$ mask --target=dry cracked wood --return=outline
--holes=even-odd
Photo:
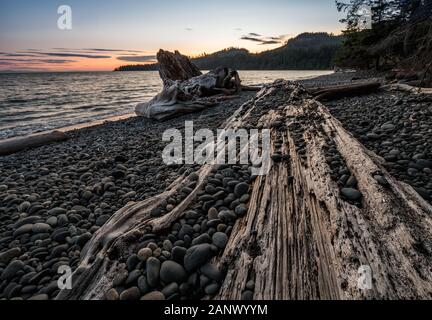
[[[228,245],[221,256],[214,258],[216,262],[227,267],[226,278],[216,299],[240,299],[247,281],[253,280],[255,284],[254,299],[368,299],[431,298],[432,290],[431,260],[432,244],[432,207],[419,196],[411,187],[396,180],[386,172],[382,165],[382,160],[367,150],[332,117],[324,106],[308,97],[301,88],[291,83],[278,83],[262,90],[253,101],[243,106],[227,122],[226,128],[256,126],[253,120],[259,115],[259,127],[272,127],[272,142],[281,141],[282,153],[287,156],[280,162],[274,162],[268,175],[258,177],[255,181],[247,215],[237,221]],[[151,218],[151,212],[161,200],[182,187],[189,178],[180,178],[164,194],[139,203],[131,204],[120,210],[97,232],[83,251],[83,261],[75,273],[73,290],[60,292],[58,299],[102,299],[104,293],[111,285],[118,266],[118,258],[132,247],[136,239],[150,227],[152,232],[160,231],[178,219],[193,200],[210,170],[210,166],[204,166],[198,173],[199,180],[194,191],[173,211],[160,218]],[[358,188],[363,196],[361,209],[341,199],[339,188],[331,178],[324,151],[329,142],[333,143],[358,181]],[[373,289],[364,291],[358,288],[358,268],[363,265],[370,266],[373,273]],[[380,185],[372,175],[378,172],[389,181],[387,186]],[[276,93],[285,97],[284,105],[273,105]],[[255,112],[260,105],[270,106],[270,112]],[[290,128],[297,124],[302,128],[301,137]],[[305,145],[305,152],[302,156],[298,150],[301,139]],[[282,123],[282,127],[273,127],[274,122]]]
[[[380,159],[367,150],[332,117],[324,106],[313,100],[305,100],[301,107],[288,105],[280,112],[273,111],[267,118],[282,118],[288,124],[304,117],[308,120],[303,135],[306,142],[306,161],[301,160],[296,151],[296,143],[289,129],[279,132],[273,131],[273,137],[282,138],[290,161],[274,164],[269,175],[260,177],[255,182],[247,216],[238,222],[220,263],[230,267],[218,299],[240,299],[248,279],[255,279],[255,299],[414,299],[430,299],[432,295],[431,251],[432,247],[432,207],[409,186],[393,179],[382,166]],[[362,209],[341,199],[338,187],[331,179],[323,150],[328,138],[333,140],[352,173],[357,177],[360,191],[363,195]],[[359,268],[363,265],[370,266],[373,276],[373,289],[363,291],[358,288]],[[387,187],[381,186],[373,177],[373,172],[381,171],[389,183]]]

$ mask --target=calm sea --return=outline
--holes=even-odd
[[[0,74],[0,139],[23,135],[108,118],[115,116],[133,113],[136,104],[150,99],[161,90],[162,84],[157,72],[84,72],[80,73],[39,73],[17,74]],[[251,84],[268,83],[280,78],[295,80],[313,77],[331,73],[331,71],[241,71],[240,75],[244,84]]]

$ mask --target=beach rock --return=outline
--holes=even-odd
[[[219,284],[209,284],[211,285],[207,285],[204,290],[207,295],[215,295],[219,292],[220,286]]]
[[[218,216],[219,218],[220,219],[226,221],[232,221],[236,219],[237,217],[235,213],[230,210],[224,210],[220,212]]]
[[[348,188],[356,188],[357,186],[357,179],[353,176],[351,175],[348,179],[345,185]]]
[[[241,300],[248,301],[254,300],[253,299],[254,293],[252,291],[248,290],[247,290],[242,293],[242,295]]]
[[[33,224],[41,221],[41,217],[36,215],[34,216],[30,216],[20,219],[14,224],[14,228],[17,229],[25,225],[31,225]]]
[[[140,290],[141,294],[145,294],[150,291],[150,286],[148,285],[146,276],[142,275],[138,278],[137,283],[137,285]]]
[[[79,246],[83,247],[91,238],[92,237],[91,233],[87,232],[78,237],[76,242]]]
[[[213,252],[212,247],[210,244],[202,244],[191,247],[187,250],[185,255],[184,258],[184,265],[185,269],[189,272],[193,271],[199,267],[204,264],[213,256]]]
[[[194,239],[193,238],[192,245],[193,246],[200,244],[207,243],[212,243],[212,239],[211,238],[207,233],[204,233],[202,234]],[[218,221],[220,221],[219,219]]]
[[[136,267],[139,262],[138,256],[135,254],[133,254],[129,256],[126,261],[126,265],[129,272],[133,271]]]
[[[245,288],[248,290],[249,290],[253,291],[255,288],[255,282],[253,280],[249,280],[246,284]]]
[[[32,232],[33,224],[25,224],[14,231],[13,235],[15,238],[23,234],[30,233]]]
[[[169,298],[169,297],[178,292],[179,288],[179,286],[178,284],[174,282],[164,287],[161,291],[161,292],[164,296]]]
[[[109,220],[110,216],[108,215],[103,215],[99,217],[96,220],[96,225],[98,226],[102,226]]]
[[[120,294],[120,300],[139,300],[140,298],[140,290],[137,288],[139,287],[132,287],[124,291]]]
[[[384,176],[380,175],[374,175],[374,179],[381,185],[384,186],[388,186],[389,184],[387,180]]]
[[[246,183],[242,182],[242,183],[237,184],[234,189],[234,194],[238,197],[240,197],[247,193],[248,193],[249,189],[249,185]]]
[[[134,270],[129,273],[127,278],[125,282],[126,286],[129,286],[136,283],[139,277],[141,276],[142,272],[141,270]]]
[[[366,135],[368,139],[372,140],[376,140],[380,139],[380,135],[374,132],[370,133],[369,133]]]
[[[223,280],[223,276],[219,269],[216,265],[209,263],[208,263],[204,265],[199,269],[201,273],[210,279],[214,280],[215,281],[220,282]]]
[[[13,259],[20,256],[21,254],[21,249],[17,247],[13,248],[12,248],[4,252],[0,253],[0,264],[4,264],[7,265]]]
[[[112,288],[110,290],[105,293],[105,300],[113,301],[121,299],[116,289]]]
[[[215,208],[213,207],[209,209],[208,214],[208,220],[213,220],[218,218],[218,214],[219,214],[218,210]]]
[[[119,271],[118,271],[114,277],[113,282],[113,286],[115,287],[119,287],[119,286],[123,285],[126,280],[128,276],[128,271],[123,269]]]
[[[6,268],[2,271],[0,279],[3,280],[8,280],[14,277],[17,272],[24,268],[25,264],[20,260],[15,260],[11,262],[10,262]]]
[[[243,204],[241,204],[235,207],[235,214],[240,217],[242,217],[247,213],[247,209],[245,205]]]
[[[66,214],[61,214],[57,216],[58,221],[58,225],[60,226],[64,226],[68,224],[69,222],[69,220]]]
[[[58,220],[56,216],[53,216],[49,217],[46,221],[46,223],[52,227],[56,227],[58,222]]]
[[[172,243],[171,241],[167,239],[167,241],[166,239],[163,243],[163,249],[166,251],[171,252],[171,251],[173,247]]]
[[[171,253],[173,260],[179,263],[183,263],[185,255],[186,255],[187,249],[183,247],[177,246],[176,246],[172,249]]]
[[[43,223],[37,223],[32,226],[32,232],[35,233],[49,233],[52,229],[49,224]]]
[[[218,248],[223,249],[226,247],[228,240],[228,236],[224,233],[220,232],[216,232],[212,237],[213,244],[218,247]]]
[[[139,260],[142,261],[147,261],[147,259],[151,257],[153,253],[151,249],[149,248],[144,248],[139,250],[137,255]]]
[[[349,200],[354,201],[359,201],[362,197],[362,195],[358,190],[350,188],[342,188],[341,191],[342,195]]]
[[[147,280],[148,284],[152,287],[157,287],[159,284],[160,269],[161,265],[160,261],[157,258],[151,257],[149,259],[148,257],[146,264],[147,276]]]
[[[48,215],[53,216],[57,216],[61,214],[66,214],[67,212],[67,210],[63,208],[57,207],[55,208],[54,208],[48,211]]]
[[[385,131],[392,131],[397,127],[394,124],[390,123],[385,123],[385,124],[381,126],[381,129]]]
[[[182,265],[179,264],[173,261],[165,261],[164,263],[163,261],[160,271],[160,279],[166,284],[168,284],[174,282],[180,283],[184,281],[187,275]]]
[[[159,291],[153,291],[143,296],[141,299],[142,300],[152,301],[165,300],[165,297],[163,293]]]
[[[31,205],[31,203],[27,201],[25,201],[21,203],[18,208],[21,212],[26,212],[29,208]]]
[[[431,169],[432,167],[432,161],[422,159],[418,159],[416,162],[416,163],[420,168],[425,169],[423,168],[427,168]]]
[[[33,301],[42,301],[49,300],[49,296],[46,294],[39,294],[34,296],[33,296],[28,299],[28,300]]]

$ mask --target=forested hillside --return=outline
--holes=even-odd
[[[337,3],[338,9],[346,13],[346,18],[342,20],[347,26],[344,44],[336,59],[336,65],[345,68],[391,70],[402,70],[405,75],[409,74],[413,77],[421,78],[424,84],[432,82],[430,73],[432,49],[432,0],[352,0],[348,3]],[[359,24],[361,16],[358,12],[363,5],[371,8],[371,24],[372,28],[362,29]]]
[[[224,66],[240,70],[274,70],[289,69],[293,70],[330,69],[334,67],[333,61],[336,53],[341,46],[342,36],[337,36],[325,33],[303,33],[296,37],[287,41],[285,45],[281,47],[256,54],[251,53],[245,49],[231,48],[225,49],[215,53],[207,54],[191,59],[193,63],[203,70],[213,69],[219,66]],[[157,70],[157,64],[152,65],[130,66],[123,66],[115,70],[122,71],[145,70]]]

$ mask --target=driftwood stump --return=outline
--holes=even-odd
[[[207,299],[241,299],[248,281],[254,284],[253,299],[428,299],[432,297],[431,255],[432,251],[432,207],[409,186],[393,178],[384,168],[381,159],[358,142],[324,106],[309,96],[302,87],[290,82],[278,81],[260,91],[256,97],[241,107],[226,123],[225,128],[270,128],[273,158],[269,174],[257,177],[254,182],[246,216],[237,220],[228,244],[223,253],[212,259],[225,272],[225,279],[218,294]],[[121,258],[125,258],[141,236],[149,232],[159,234],[184,215],[206,186],[208,176],[213,169],[211,165],[205,165],[192,177],[181,177],[163,194],[142,202],[129,204],[115,214],[93,237],[84,249],[81,265],[75,273],[73,290],[60,292],[58,299],[103,299],[106,291],[111,287]],[[332,178],[333,170],[328,159],[330,150],[333,157],[344,163],[357,182],[356,191],[361,195],[354,200],[343,197],[341,188]],[[153,218],[151,212],[161,201],[195,180],[192,192],[170,212],[161,217]],[[372,286],[366,290],[358,286],[360,267],[368,267],[372,273]]]
[[[189,59],[178,52],[173,53],[161,50],[157,55],[159,66],[159,73],[164,85],[162,91],[149,102],[138,104],[135,110],[137,115],[158,120],[162,120],[184,114],[198,111],[215,105],[222,100],[230,99],[241,91],[241,81],[237,71],[221,67],[211,71],[206,74],[201,74],[197,67],[191,63]]]

